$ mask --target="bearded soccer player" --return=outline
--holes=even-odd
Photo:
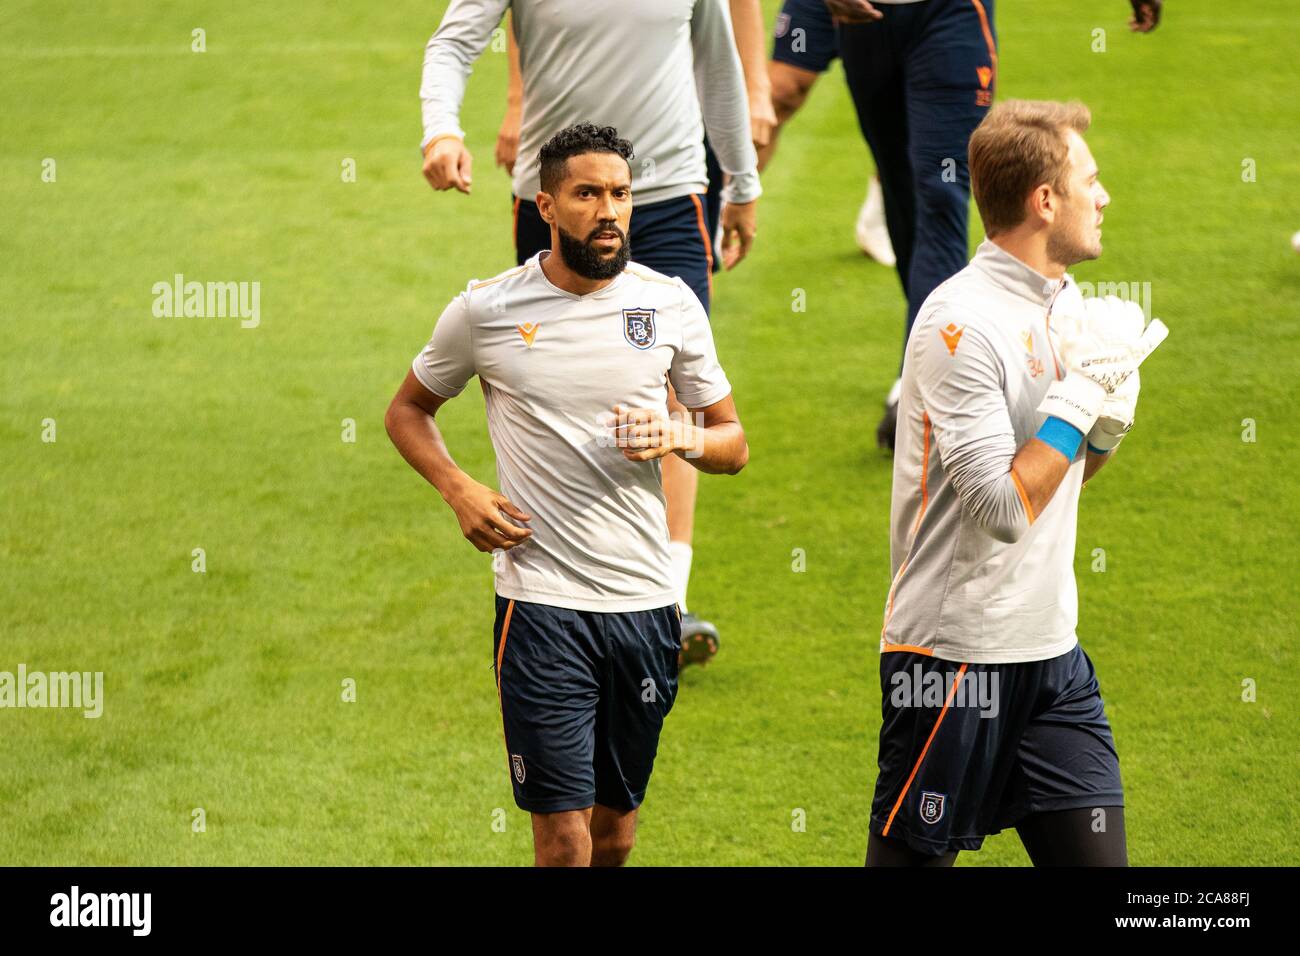
[[[520,265],[551,244],[550,228],[533,200],[539,188],[536,160],[540,146],[561,129],[586,120],[613,126],[638,145],[633,184],[637,197],[630,234],[639,263],[663,274],[683,279],[709,311],[712,285],[713,234],[706,222],[708,179],[704,143],[706,133],[721,169],[731,177],[720,193],[723,261],[729,270],[745,258],[756,234],[756,208],[761,193],[743,73],[725,0],[453,0],[427,46],[421,85],[424,173],[433,189],[470,191],[472,162],[459,115],[471,67],[507,11],[517,46],[521,81],[519,159],[512,172],[516,261]],[[678,603],[683,609],[683,662],[707,663],[720,648],[719,628],[687,607],[687,593],[692,568],[698,472],[674,456],[663,462],[671,552]],[[669,408],[677,416],[686,412],[670,388]]]
[[[973,191],[987,233],[972,262],[927,297],[908,342],[903,368],[891,514],[891,561],[894,571],[881,638],[882,723],[867,865],[950,865],[959,851],[979,849],[985,836],[1015,826],[1034,865],[1126,865],[1127,855],[1118,756],[1092,664],[1076,637],[1077,595],[1073,570],[1079,490],[1108,460],[1133,423],[1139,387],[1137,366],[1166,333],[1158,319],[1146,327],[1141,308],[1114,298],[1084,300],[1066,268],[1100,256],[1102,211],[1109,201],[1083,136],[1091,117],[1083,105],[1011,100],[995,105],[970,138],[969,157]]]
[[[632,146],[611,128],[582,124],[558,132],[540,151],[537,208],[551,230],[551,247],[495,278],[473,283],[445,309],[390,406],[386,420],[389,435],[407,462],[437,489],[455,513],[464,536],[481,551],[500,551],[496,569],[495,673],[516,804],[531,813],[537,865],[622,865],[631,849],[663,722],[676,697],[680,632],[661,483],[661,463],[672,454],[705,472],[735,474],[747,463],[748,448],[702,305],[687,284],[629,261]],[[435,414],[477,374],[482,384],[500,491],[481,484],[455,466],[435,423]],[[692,413],[691,422],[666,417],[668,382]]]

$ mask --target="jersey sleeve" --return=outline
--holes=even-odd
[[[695,293],[680,279],[675,279],[681,294],[681,341],[670,367],[669,376],[679,401],[689,408],[702,408],[715,403],[730,394],[731,386],[718,360],[707,314]]]
[[[757,199],[762,191],[757,170],[758,160],[752,140],[748,99],[742,66],[736,46],[727,0],[696,0],[692,11],[691,34],[696,85],[705,131],[722,169],[733,178],[722,189],[723,201],[729,203],[747,203]]]
[[[430,340],[413,361],[412,368],[415,375],[428,390],[444,398],[452,398],[458,395],[475,373],[467,294],[463,293],[451,301],[437,321]]]
[[[488,46],[493,31],[501,21],[509,5],[509,0],[453,0],[438,28],[426,46],[420,91],[423,125],[422,150],[436,136],[451,134],[464,140],[465,134],[460,125],[460,112],[468,79],[474,62]]]
[[[940,313],[918,328],[909,345],[909,357],[916,362],[917,381],[924,408],[930,420],[934,442],[942,466],[964,507],[981,529],[998,540],[1009,543],[1018,540],[1033,520],[1028,500],[1010,466],[1017,451],[1014,431],[1004,392],[1004,368],[992,344],[979,331],[966,325],[960,315]]]

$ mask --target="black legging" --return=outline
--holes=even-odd
[[[1033,814],[1019,823],[1016,830],[1034,866],[1128,866],[1123,807],[1117,807],[1083,808]],[[958,850],[938,855],[925,854],[912,849],[902,840],[872,833],[869,837],[866,866],[916,866],[945,867],[954,865]],[[1104,829],[1096,830],[1097,809],[1104,813]]]

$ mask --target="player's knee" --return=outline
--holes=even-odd
[[[585,866],[589,864],[591,855],[591,844],[589,838],[577,833],[562,832],[551,834],[545,839],[537,842],[535,850],[536,865],[540,866],[553,867],[570,867]]]
[[[815,80],[815,74],[810,78],[806,78],[795,72],[789,71],[777,71],[772,73],[772,99],[773,107],[779,121],[783,122],[799,110],[806,100]]]
[[[537,866],[587,866],[591,860],[592,841],[584,820],[579,816],[566,814],[563,820],[550,817],[544,827],[534,827],[535,861]]]
[[[635,843],[635,834],[618,832],[594,838],[592,842],[591,863],[592,867],[613,867],[622,866],[630,855]]]

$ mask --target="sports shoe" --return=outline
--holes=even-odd
[[[717,653],[720,643],[718,631],[712,623],[701,619],[688,611],[681,618],[681,641],[682,647],[679,657],[679,669],[691,664],[707,664]]]
[[[855,228],[855,233],[858,246],[866,255],[887,267],[895,267],[896,258],[888,233],[885,216],[883,194],[878,177],[873,176],[870,180],[867,195],[860,209]]]

